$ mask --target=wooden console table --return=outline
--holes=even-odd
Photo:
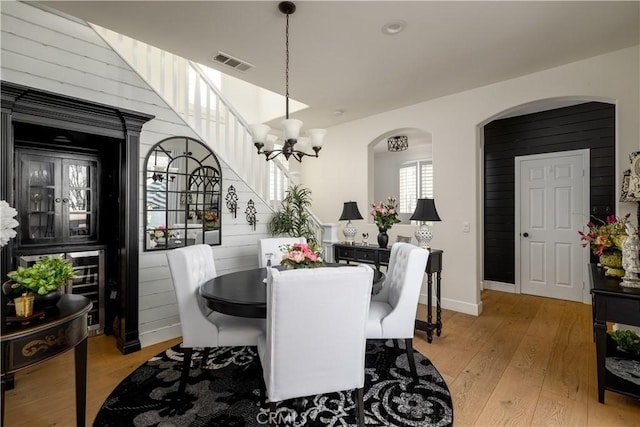
[[[443,251],[438,249],[431,249],[426,269],[428,290],[427,300],[427,322],[416,318],[415,325],[416,329],[422,330],[426,333],[427,341],[431,344],[433,336],[433,331],[436,331],[437,336],[441,335],[442,328],[441,311],[441,281],[442,261]],[[373,264],[379,270],[381,266],[388,266],[389,263],[391,248],[380,248],[377,246],[367,246],[344,244],[338,243],[333,245],[335,262],[343,261]],[[433,276],[435,273],[436,293],[436,322],[432,323],[432,298]]]
[[[86,378],[87,356],[88,314],[92,307],[92,300],[80,295],[64,294],[54,309],[46,313],[44,320],[34,320],[31,324],[26,326],[12,324],[7,326],[0,339],[2,360],[1,365],[2,386],[1,419],[0,425],[4,425],[4,410],[5,406],[6,376],[25,368],[47,360],[73,348],[75,352],[76,424],[80,427],[85,427],[86,411]]]
[[[619,285],[621,279],[605,277],[603,268],[591,263],[590,268],[591,292],[592,296],[594,329],[596,348],[598,388],[598,402],[604,403],[605,390],[613,391],[631,396],[636,398],[640,398],[640,385],[636,382],[629,381],[607,369],[607,358],[611,361],[622,358],[624,360],[624,355],[616,349],[616,345],[607,333],[607,322],[613,322],[636,326],[640,326],[640,289],[623,287]]]

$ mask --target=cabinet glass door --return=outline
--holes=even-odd
[[[23,237],[25,241],[44,243],[55,240],[59,223],[59,214],[60,198],[56,191],[55,179],[58,172],[55,159],[38,156],[24,155],[22,159],[22,173],[23,189],[27,191],[23,198],[20,211],[23,221],[26,226],[22,227]]]
[[[64,153],[41,153],[37,150],[21,149],[16,151],[19,157],[19,172],[21,187],[18,196],[20,223],[20,238],[19,245],[40,245],[84,242],[97,240],[98,161],[94,157]]]
[[[64,192],[68,197],[63,196],[63,208],[68,210],[68,222],[65,224],[67,237],[71,238],[80,237],[84,238],[95,235],[95,228],[96,218],[93,214],[95,201],[95,174],[96,166],[94,162],[79,160],[64,160],[65,181]]]

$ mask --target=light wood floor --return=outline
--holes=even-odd
[[[483,291],[484,314],[477,317],[443,310],[443,334],[429,345],[421,332],[414,340],[416,349],[430,358],[447,382],[453,398],[455,426],[495,426],[499,425],[530,426],[640,426],[640,401],[606,391],[606,405],[598,404],[595,365],[595,352],[591,330],[591,306],[582,304],[522,295],[516,295],[493,291]],[[16,375],[16,389],[6,392],[5,427],[75,426],[74,385],[72,370],[73,352],[67,353]],[[87,408],[87,425],[91,425],[102,403],[117,384],[138,366],[155,354],[177,343],[179,339],[144,348],[139,352],[124,356],[118,352],[111,337],[99,336],[90,339]],[[419,317],[424,318],[425,306],[420,306]]]

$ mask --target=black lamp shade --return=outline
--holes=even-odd
[[[349,220],[364,219],[360,213],[356,202],[351,201],[349,202],[344,202],[343,210],[339,220]]]
[[[415,210],[413,214],[410,218],[410,220],[423,221],[441,221],[436,209],[434,199],[418,199],[417,204]]]

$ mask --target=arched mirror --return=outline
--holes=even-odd
[[[398,202],[399,218],[402,224],[411,224],[410,218],[414,212],[418,198],[433,198],[433,172],[432,141],[431,134],[422,130],[413,128],[403,128],[387,132],[374,140],[369,146],[370,172],[369,205],[366,211],[370,211],[371,204],[384,200],[389,196],[395,196]],[[368,220],[372,223],[372,217],[368,214]]]
[[[221,245],[221,192],[222,180],[220,164],[213,152],[200,141],[187,137],[172,137],[156,143],[149,152],[145,162],[145,211],[144,220],[146,235],[144,242],[145,250],[162,250],[197,244]]]

